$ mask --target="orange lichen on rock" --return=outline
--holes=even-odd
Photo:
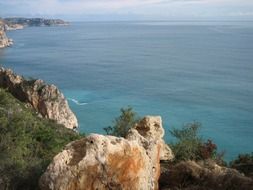
[[[138,184],[140,173],[144,171],[143,170],[144,163],[142,155],[139,149],[137,148],[129,149],[131,150],[126,150],[125,152],[121,153],[121,152],[113,154],[109,154],[108,157],[107,167],[108,169],[108,176],[109,176],[116,179],[121,185],[124,189],[128,187],[130,182],[132,187],[133,188],[138,186]]]

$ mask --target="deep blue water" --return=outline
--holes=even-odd
[[[48,82],[58,85],[69,100],[70,105],[78,117],[81,131],[88,133],[93,132],[103,132],[103,127],[107,127],[118,114],[121,107],[131,106],[141,115],[162,115],[163,123],[167,133],[166,140],[171,140],[168,130],[173,126],[178,127],[185,123],[193,121],[201,122],[203,127],[201,133],[204,138],[211,138],[217,143],[221,150],[226,150],[226,158],[231,159],[239,153],[253,151],[253,22],[247,22],[114,22],[98,23],[73,23],[67,27],[32,27],[17,31],[8,32],[9,37],[14,38],[15,46],[0,51],[0,65],[13,69],[18,73],[28,77],[41,78]]]

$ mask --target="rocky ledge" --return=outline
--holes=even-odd
[[[161,175],[159,181],[160,189],[163,190],[224,190],[253,190],[253,178],[247,177],[243,174],[239,173],[237,170],[217,165],[213,160],[203,160],[198,162],[192,161],[183,161],[177,164],[173,164],[163,163],[161,166]]]
[[[48,167],[46,171],[42,176],[40,180],[40,188],[44,190],[90,190],[94,189],[105,190],[159,190],[158,180],[160,175],[160,159],[167,160],[173,159],[173,155],[171,149],[163,142],[164,131],[162,124],[161,117],[157,117],[147,116],[134,126],[128,133],[126,139],[117,137],[94,134],[80,140],[69,143],[62,152],[55,156],[52,163]]]
[[[0,87],[6,89],[15,97],[21,101],[26,103],[26,105],[31,107],[36,110],[37,113],[41,116],[55,121],[60,124],[64,125],[67,128],[74,129],[78,127],[78,123],[76,117],[69,107],[68,103],[63,94],[59,90],[56,86],[47,84],[43,81],[39,79],[37,80],[27,80],[23,77],[15,74],[12,70],[8,69],[0,68]]]

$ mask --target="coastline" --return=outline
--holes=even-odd
[[[14,17],[12,18],[6,18],[0,19],[0,49],[3,48],[12,46],[14,44],[13,39],[9,38],[8,37],[6,33],[9,31],[17,30],[21,30],[25,28],[25,27],[29,27],[34,26],[39,27],[62,26],[67,26],[71,23],[62,20],[60,19],[53,19],[33,18],[24,18]]]

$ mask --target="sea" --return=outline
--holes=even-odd
[[[211,139],[218,145],[219,151],[225,151],[226,161],[234,158],[240,153],[248,153],[253,152],[253,22],[246,21],[123,21],[121,22],[72,22],[69,26],[55,27],[28,27],[23,30],[10,31],[6,34],[15,41],[12,47],[0,50],[0,65],[12,69],[17,73],[29,78],[40,78],[59,87],[67,99],[79,122],[79,131],[87,134],[92,133],[105,133],[103,128],[112,125],[113,119],[120,114],[120,109],[130,106],[141,117],[145,115],[161,115],[166,134],[165,138],[168,143],[174,141],[169,131],[173,128],[179,128],[190,122],[200,122],[202,126],[200,134],[205,139]]]

